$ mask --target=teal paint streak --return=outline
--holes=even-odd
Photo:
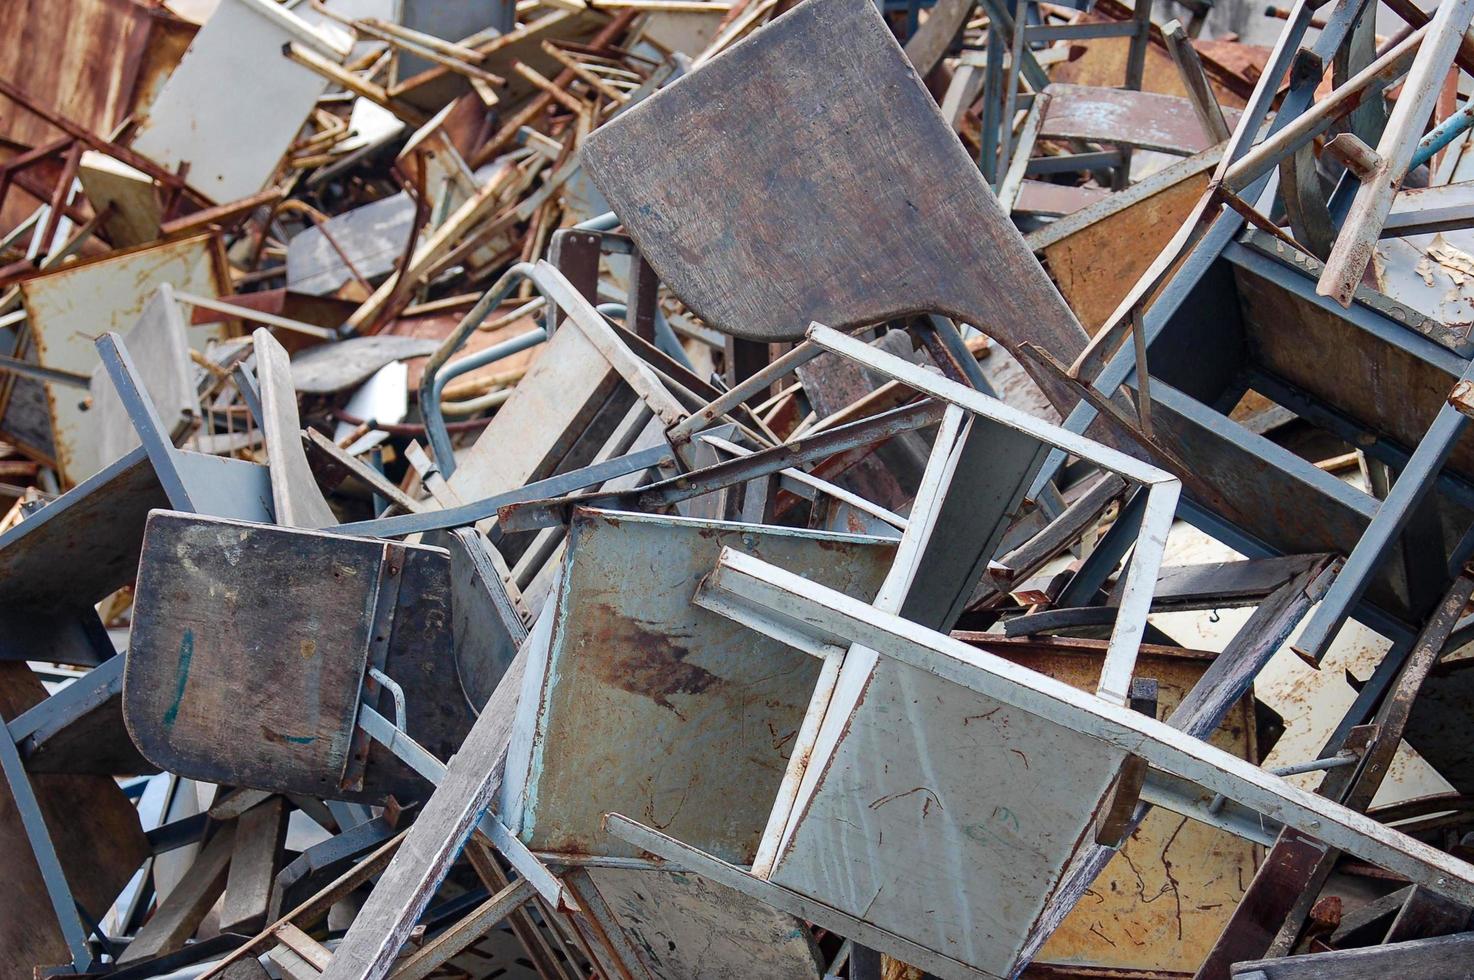
[[[286,741],[295,744],[305,745],[315,741],[315,736],[283,736]]]
[[[177,690],[173,701],[163,716],[163,722],[165,726],[172,727],[176,721],[185,691],[194,650],[194,639],[192,630],[186,629],[180,646]]]

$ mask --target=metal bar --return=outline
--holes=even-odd
[[[365,733],[388,749],[398,758],[432,784],[438,784],[445,774],[445,765],[400,728],[366,704],[360,704],[357,724]]]
[[[390,980],[421,980],[488,932],[491,928],[518,908],[533,894],[534,890],[526,879],[519,879],[501,889],[444,932],[401,961],[390,976]]]
[[[870,346],[848,335],[815,322],[808,330],[808,338],[824,349],[845,357],[927,395],[1004,425],[1143,484],[1176,483],[1176,478],[1156,467],[1059,426],[1045,421],[974,389],[938,376],[920,366]]]
[[[1121,166],[1126,156],[1120,149],[1039,157],[1030,157],[1025,167],[1025,173],[1033,175],[1095,170]]]
[[[1181,23],[1174,19],[1162,29],[1168,50],[1177,68],[1178,73],[1205,134],[1215,143],[1229,139],[1232,134],[1198,55]]]
[[[116,655],[16,717],[6,726],[13,741],[22,745],[22,752],[30,750],[22,743],[43,741],[81,715],[102,704],[121,691],[124,656]]]
[[[771,385],[775,381],[823,353],[823,349],[804,342],[797,346],[695,411],[667,430],[667,437],[673,444],[688,441],[692,435],[711,424]]]
[[[33,788],[16,745],[7,732],[0,740],[0,764],[44,882],[58,926],[71,958],[73,972],[85,972],[90,968],[92,956],[86,940],[87,934]]]
[[[1049,42],[1061,40],[1081,40],[1116,37],[1133,37],[1137,30],[1135,23],[1127,21],[1123,22],[1096,24],[1037,25],[1025,26],[1025,39],[1028,43]]]
[[[0,355],[0,373],[8,373],[37,380],[59,384],[86,390],[90,385],[90,376],[60,369],[45,367],[36,363],[6,355]]]
[[[676,457],[667,445],[659,445],[527,484],[514,490],[452,507],[340,525],[326,530],[336,533],[381,537],[400,537],[410,534],[467,526],[496,516],[499,509],[512,504],[557,496],[644,470],[673,464]]]
[[[1387,551],[1435,484],[1435,478],[1470,420],[1456,408],[1445,402],[1349,556],[1344,567],[1292,647],[1296,652],[1318,666],[1355,603],[1361,599]],[[1474,362],[1469,362],[1461,381],[1474,380]]]
[[[936,975],[950,977],[970,977],[986,980],[996,979],[971,967],[804,895],[756,877],[741,868],[723,861],[617,813],[609,813],[605,819],[605,828],[611,835],[667,860],[674,868],[688,871],[758,900],[774,908],[821,926],[869,947],[887,950],[906,962]]]
[[[1335,121],[1407,73],[1414,63],[1422,42],[1429,29],[1425,27],[1415,31],[1312,107],[1299,113],[1286,125],[1256,145],[1224,173],[1224,184],[1234,191],[1242,190],[1275,168],[1282,158],[1330,128]]]
[[[143,385],[138,381],[139,373],[121,337],[116,332],[108,331],[95,342],[104,366],[125,406],[173,510],[193,513],[199,511],[173,462],[172,457],[176,451],[158,414]]]
[[[554,499],[534,500],[504,507],[498,515],[504,531],[521,531],[564,525],[577,506],[648,511],[763,476],[934,424],[942,416],[942,406],[926,402],[893,410],[859,421],[677,476],[641,489],[611,493],[592,493]]]
[[[418,400],[428,439],[442,472],[448,477],[455,471],[454,452],[436,391],[436,377],[452,355],[463,345],[469,336],[502,301],[520,281],[530,275],[533,267],[527,263],[517,263],[505,272],[466,314],[430,357],[422,373],[418,394]]]
[[[310,324],[216,299],[183,292],[174,291],[174,298],[183,303],[266,325],[278,327],[322,339],[331,340],[339,339],[339,333],[335,330]]]

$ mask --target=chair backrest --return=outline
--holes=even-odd
[[[383,690],[365,698],[367,669],[377,667],[402,687],[407,705],[407,729],[413,738],[442,759],[454,753],[473,722],[451,660],[449,558],[442,549],[159,511],[150,516],[143,546],[123,688],[123,713],[129,732],[145,756],[164,769],[206,781],[323,798],[375,801],[392,792],[402,800],[422,797],[430,787],[381,746],[361,738],[356,723],[361,699],[392,719],[395,710]]]

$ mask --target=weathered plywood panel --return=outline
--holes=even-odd
[[[141,562],[123,693],[125,722],[144,755],[168,770],[213,782],[323,797],[375,800],[389,790],[409,800],[427,787],[377,744],[370,749],[362,793],[338,789],[348,761],[380,587],[385,542],[157,511],[150,516]],[[443,758],[453,752],[470,728],[470,711],[461,695],[450,649],[448,556],[440,549],[416,546],[405,549],[395,610],[380,626],[391,628],[385,671],[403,686],[409,710],[410,736]]]
[[[872,3],[867,0],[808,0],[769,23],[730,50],[595,131],[583,144],[584,165],[662,280],[711,326],[740,337],[763,341],[800,339],[811,320],[845,330],[920,312],[942,313],[978,326],[1011,350],[1031,341],[1070,362],[1087,338],[1002,210]],[[1063,409],[1075,398],[1052,391]]]
[[[804,922],[694,873],[592,868],[588,874],[646,968],[658,980],[686,980],[697,976],[707,980],[746,980],[757,977],[767,980],[816,980],[822,973],[816,946]]]
[[[339,62],[349,49],[315,30],[272,0],[223,0],[198,34],[139,124],[131,149],[172,170],[188,162],[188,184],[216,203],[232,202],[261,190],[329,83],[325,78],[285,57],[282,50],[287,43],[298,43]]]
[[[20,287],[39,360],[42,365],[88,375],[101,363],[93,342],[106,331],[125,332],[137,322],[161,285],[170,284],[177,290],[212,297],[222,295],[228,280],[216,237],[205,235],[154,246],[142,247],[70,265],[23,282]],[[79,482],[99,469],[98,426],[84,396],[76,388],[46,383],[45,390],[52,417],[52,431],[61,478],[67,486]],[[226,323],[186,327],[191,348],[203,350],[208,339],[225,336]]]
[[[1235,268],[1244,325],[1251,355],[1258,364],[1313,396],[1335,406],[1352,419],[1410,449],[1418,444],[1457,380],[1455,376],[1344,321],[1341,317],[1293,294],[1246,269]],[[1474,437],[1467,434],[1457,442],[1447,464],[1468,476],[1474,476]]]
[[[1093,333],[1103,327],[1118,305],[1163,249],[1206,189],[1210,173],[1204,172],[1172,185],[1120,212],[1111,215],[1046,248],[1043,254],[1053,279],[1087,331]]]
[[[867,600],[877,589],[895,547],[887,541],[756,526],[607,512],[580,512],[572,524],[550,651],[529,670],[518,719],[518,731],[531,731],[531,749],[510,760],[503,809],[506,821],[535,850],[632,856],[639,851],[607,836],[600,825],[605,812],[633,813],[726,860],[750,864],[818,675],[819,662],[690,603],[696,587],[728,545]]]

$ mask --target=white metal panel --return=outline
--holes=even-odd
[[[141,373],[145,390],[168,433],[176,436],[198,410],[199,402],[189,351],[189,341],[182,315],[168,285],[160,287],[146,307],[143,315],[123,337],[124,345]],[[93,372],[90,388],[99,446],[99,464],[104,466],[124,456],[141,442],[118,393],[104,367],[100,364]]]
[[[216,265],[218,257],[212,236],[200,236],[78,263],[21,283],[29,327],[42,365],[88,375],[101,363],[93,341],[108,330],[123,333],[135,324],[160,285],[170,284],[178,291],[218,297],[225,272]],[[52,414],[53,438],[62,479],[68,486],[79,482],[99,469],[97,422],[83,390],[46,382],[46,398]],[[203,350],[210,339],[224,336],[226,324],[215,323],[186,327],[191,348]]]
[[[213,201],[225,203],[259,192],[302,127],[328,83],[323,77],[286,58],[281,50],[289,41],[305,45],[340,63],[349,48],[341,33],[326,26],[317,30],[270,0],[223,0],[195,38],[139,126],[131,149],[172,170],[188,162],[187,183]]]
[[[881,658],[855,711],[769,879],[988,972],[1009,976],[1019,950],[1096,812],[1126,753],[888,658]]]

